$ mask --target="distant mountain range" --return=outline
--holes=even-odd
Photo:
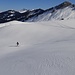
[[[64,2],[56,6],[45,10],[41,9],[36,9],[30,10],[24,9],[20,11],[12,10],[8,10],[0,13],[0,23],[3,23],[15,20],[25,22],[30,22],[43,21],[56,20],[60,20],[71,19],[75,19],[75,4],[73,4],[67,1]]]

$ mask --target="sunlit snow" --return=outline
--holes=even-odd
[[[27,23],[29,22],[21,23],[23,22],[14,21],[2,24],[0,24],[0,75],[75,75],[75,20],[62,20],[60,21],[55,21],[37,22],[33,23],[35,22]],[[20,43],[18,47],[17,48],[16,42],[18,42]]]

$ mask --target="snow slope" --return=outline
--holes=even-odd
[[[2,24],[0,24],[0,75],[75,75],[75,20],[65,20],[61,21],[57,21],[39,22],[33,22],[29,23],[27,22],[25,23],[14,21],[8,23]],[[17,40],[20,44],[18,48],[16,45],[16,44]]]
[[[50,10],[46,12],[45,12],[42,14],[36,17],[31,18],[27,21],[33,22],[34,20],[34,22],[39,21],[43,21],[56,20],[61,20],[62,18],[67,20],[70,19],[75,19],[75,7],[74,7],[71,5],[72,6],[68,6],[62,9],[56,9]],[[55,12],[52,12],[53,11]]]

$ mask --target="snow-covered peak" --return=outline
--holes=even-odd
[[[31,9],[33,10],[23,9],[19,11],[11,10],[10,10],[3,12],[0,13],[0,23],[3,23],[15,20],[24,22],[29,21],[30,22],[43,21],[56,20],[72,19],[75,19],[75,4],[70,3],[69,1],[66,1],[62,3],[51,8],[44,10],[40,8],[38,9]]]
[[[59,9],[57,8],[58,6],[54,7],[50,9],[47,9],[44,13],[39,15],[38,17],[34,17],[28,20],[29,21],[45,21],[54,20],[58,20],[71,19],[75,19],[75,6],[71,4],[72,5],[69,5],[65,7],[63,6],[60,8]],[[66,4],[65,2],[59,5],[60,6],[61,5],[65,3]],[[69,2],[69,4],[70,4],[70,3]]]
[[[28,9],[23,9],[18,12],[23,13],[24,13],[28,11]]]
[[[68,1],[64,1],[64,2],[54,7],[57,9],[62,9],[68,6],[72,5],[73,4]]]

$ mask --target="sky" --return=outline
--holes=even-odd
[[[12,9],[16,10],[27,9],[35,9],[39,8],[46,9],[57,5],[65,1],[65,0],[0,0],[0,11],[8,10]],[[74,4],[75,4],[75,0],[66,0],[68,1],[69,1]]]

